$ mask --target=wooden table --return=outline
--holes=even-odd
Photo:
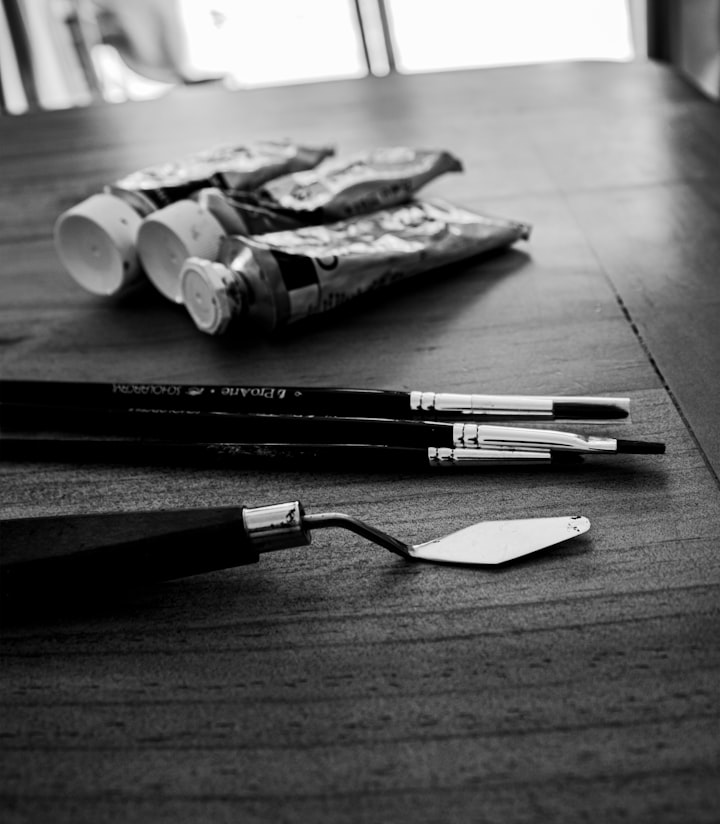
[[[563,65],[351,81],[230,94],[205,88],[179,90],[158,101],[0,119],[0,330],[3,378],[335,385],[457,391],[629,395],[633,404],[632,421],[580,430],[666,441],[667,455],[595,458],[576,469],[433,474],[318,467],[229,469],[3,461],[0,465],[0,515],[9,516],[302,500],[309,511],[347,511],[414,543],[483,519],[582,512],[593,522],[588,535],[498,571],[409,564],[346,532],[320,532],[309,549],[263,557],[261,564],[149,588],[81,614],[4,622],[1,718],[3,821],[8,822],[241,822],[717,821],[719,796],[720,393],[720,110],[659,65],[640,63]],[[83,292],[61,269],[52,248],[51,225],[61,210],[131,170],[216,143],[281,136],[312,142],[333,140],[342,151],[394,144],[446,147],[463,158],[467,171],[432,183],[426,193],[535,225],[530,242],[503,256],[466,265],[443,282],[430,278],[288,336],[244,341],[203,337],[180,309],[152,293],[114,304]]]

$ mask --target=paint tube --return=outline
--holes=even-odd
[[[254,192],[211,188],[199,191],[193,198],[179,201],[155,213],[141,225],[138,236],[138,250],[145,272],[160,292],[174,302],[181,303],[180,273],[184,260],[191,256],[216,260],[223,238],[229,234],[255,235],[333,221],[375,211],[406,202],[423,186],[446,172],[462,170],[459,160],[446,151],[394,147],[376,149],[326,161],[313,169],[285,175],[270,181]]]
[[[417,275],[528,239],[532,228],[528,224],[484,215],[437,201],[414,201],[407,204],[329,224],[248,237],[234,236],[224,239],[219,262],[190,257],[183,267],[181,279],[184,304],[197,327],[208,334],[220,334],[249,323],[266,332],[330,310],[355,298]]]
[[[447,151],[415,149],[405,147],[376,148],[368,152],[358,153],[347,158],[338,157],[323,164],[319,168],[277,178],[252,193],[240,193],[233,201],[242,218],[244,205],[247,211],[247,234],[258,234],[266,230],[275,231],[272,226],[264,227],[256,217],[256,209],[264,214],[274,214],[299,226],[331,222],[383,209],[406,202],[425,185],[446,172],[463,171],[459,160]]]
[[[262,141],[244,146],[223,146],[200,152],[182,159],[139,170],[112,184],[63,213],[56,222],[54,235],[56,251],[65,268],[78,283],[90,292],[108,296],[123,292],[141,277],[142,269],[136,248],[138,232],[143,219],[154,212],[203,188],[213,186],[229,192],[251,190],[278,176],[312,168],[334,152],[330,147],[310,148],[286,141]]]

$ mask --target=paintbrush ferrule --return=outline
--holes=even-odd
[[[583,396],[546,396],[467,394],[412,391],[410,395],[411,412],[424,414],[437,419],[445,419],[460,415],[473,417],[502,418],[554,419],[558,417],[592,419],[612,419],[628,417],[630,400],[626,398],[610,398]]]
[[[453,442],[456,447],[504,450],[539,450],[543,452],[550,450],[567,451],[584,453],[595,452],[614,453],[618,451],[616,439],[603,437],[586,437],[576,433],[553,430],[533,429],[517,427],[506,427],[466,423],[453,424]]]
[[[428,451],[428,465],[434,469],[447,469],[470,468],[500,465],[546,465],[552,463],[553,459],[550,450],[513,448],[475,448],[469,447],[441,448],[430,447]]]

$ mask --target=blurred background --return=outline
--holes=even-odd
[[[2,0],[0,15],[0,108],[6,114],[21,114],[36,108],[59,108],[103,102],[150,99],[167,93],[178,84],[217,83],[235,89],[360,77],[573,60],[629,60],[660,59],[671,62],[709,96],[717,97],[720,90],[720,0],[261,0]]]

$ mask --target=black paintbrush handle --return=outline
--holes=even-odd
[[[4,434],[23,432],[69,432],[101,436],[142,437],[181,443],[312,444],[384,445],[403,447],[453,447],[453,429],[451,424],[425,422],[266,415],[248,415],[140,410],[101,409],[1,404],[0,409],[0,428]]]
[[[58,433],[0,435],[0,459],[4,461],[27,462],[114,463],[137,465],[202,466],[244,468],[281,468],[285,470],[305,470],[314,469],[347,471],[427,471],[432,465],[427,448],[415,448],[324,444],[307,446],[210,443],[181,443],[144,438],[98,437]]]
[[[412,417],[409,393],[390,390],[219,385],[156,383],[122,383],[0,380],[0,403],[114,409],[154,409],[183,411],[294,415],[309,415],[403,419]]]

